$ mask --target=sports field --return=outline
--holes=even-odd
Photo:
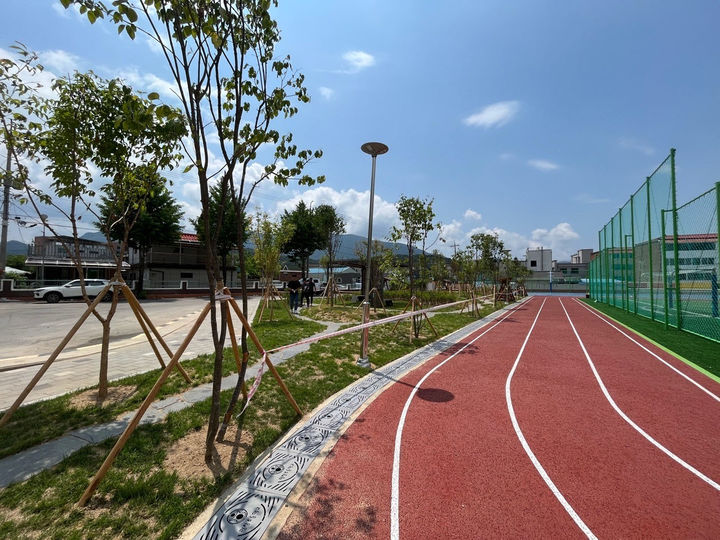
[[[304,493],[292,500],[279,538],[406,538],[573,537],[607,538],[628,537],[718,538],[720,524],[720,384],[619,326],[573,298],[531,297],[393,383],[357,416],[316,471]]]

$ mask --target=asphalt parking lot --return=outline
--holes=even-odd
[[[0,361],[15,357],[42,355],[49,355],[72,327],[86,309],[86,304],[79,301],[66,301],[55,304],[48,304],[42,300],[32,302],[0,302],[0,327],[2,331],[2,346],[0,352]],[[142,306],[156,326],[163,326],[183,316],[200,311],[208,300],[199,298],[184,298],[180,299],[151,300],[141,302]],[[121,301],[111,323],[111,336],[113,341],[127,339],[143,332],[127,302]],[[68,351],[100,343],[102,332],[102,328],[98,320],[91,315],[68,345]],[[102,302],[98,308],[98,312],[105,317],[110,307],[110,303]]]
[[[9,407],[86,309],[83,302],[63,302],[56,304],[41,302],[2,302],[0,309],[0,410]],[[101,345],[102,327],[95,317],[91,315],[29,395],[25,402],[31,403],[97,384]],[[111,335],[108,376],[112,380],[157,368],[159,363],[127,303],[121,302],[111,324]],[[144,301],[142,305],[172,351],[177,350],[207,302],[203,297]],[[180,359],[187,359],[213,351],[210,321],[206,319]],[[248,317],[252,320],[259,301],[259,297],[250,297]],[[106,313],[111,304],[101,303],[99,309],[101,314]]]

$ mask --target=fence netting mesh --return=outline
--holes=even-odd
[[[720,184],[680,207],[676,203],[675,153],[673,149],[670,154],[598,233],[599,251],[590,264],[590,292],[593,299],[720,342],[720,316],[718,312],[718,277],[720,273],[720,244],[718,240],[720,221],[718,210],[720,203]]]

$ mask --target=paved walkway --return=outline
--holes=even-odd
[[[96,344],[67,350],[55,361],[25,400],[24,405],[49,399],[84,388],[92,387],[98,383],[99,360],[101,345]],[[133,337],[111,341],[110,348],[108,372],[109,381],[159,368],[159,363],[143,332],[138,325],[137,332]],[[27,356],[2,359],[0,363],[0,410],[6,410],[13,404],[20,391],[27,386],[49,354],[40,356]],[[157,328],[171,350],[175,350],[182,342],[187,332],[196,320],[202,308],[198,308]],[[182,361],[213,351],[210,320],[208,316],[204,322],[182,357]],[[253,319],[259,303],[259,297],[248,298],[249,319]],[[168,356],[163,352],[163,359],[167,362]],[[68,321],[69,329],[73,321]]]
[[[0,460],[0,488],[26,479],[59,463],[68,456],[87,445],[96,444],[122,433],[137,411],[129,411],[113,422],[85,427],[68,433],[61,437]],[[152,404],[141,421],[141,425],[162,422],[170,412],[178,411],[211,397],[212,391],[212,383],[206,383],[181,394],[163,399]],[[277,365],[310,348],[309,343],[287,349],[272,355],[272,362]],[[237,374],[232,374],[222,379],[222,390],[233,389],[237,381]],[[335,331],[342,325],[333,322],[317,321],[328,327],[318,334],[327,334]],[[246,379],[255,377],[260,367],[259,363],[248,368]],[[256,302],[251,314],[253,318],[257,304]]]

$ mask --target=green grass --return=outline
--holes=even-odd
[[[82,427],[112,421],[121,414],[138,408],[149,392],[161,372],[160,368],[114,381],[109,386],[132,386],[137,389],[131,397],[119,403],[102,407],[92,406],[78,409],[70,405],[71,399],[85,389],[45,401],[22,406],[0,430],[0,458],[7,456],[58,437],[69,431]],[[252,325],[264,348],[269,349],[293,342],[321,331],[326,327],[318,323],[293,319],[283,309],[276,309],[273,322],[265,321]],[[157,400],[176,394],[212,380],[214,354],[205,354],[181,363],[193,382],[189,385],[175,369],[160,390]],[[223,363],[223,377],[237,371],[231,348],[225,348]],[[260,358],[251,342],[249,363],[255,362]],[[235,330],[239,332],[239,322],[234,318]],[[227,336],[226,345],[230,342]]]
[[[208,505],[245,470],[249,463],[275,441],[299,419],[270,375],[263,380],[244,418],[242,431],[252,436],[231,471],[211,479],[190,479],[162,469],[168,451],[176,441],[192,431],[205,429],[210,403],[210,399],[169,415],[165,422],[140,427],[133,435],[86,508],[77,508],[75,504],[114,443],[115,439],[80,450],[52,469],[0,491],[0,538],[42,537],[47,538],[175,538]],[[299,354],[277,368],[302,410],[309,413],[329,397],[368,372],[355,364],[359,347],[359,335],[355,333],[314,343],[309,351]],[[420,339],[408,343],[408,323],[402,323],[394,334],[390,323],[370,330],[370,357],[373,364],[380,366],[436,339],[425,324]],[[432,320],[441,336],[462,327],[475,319],[467,314],[448,313],[435,316]],[[228,390],[222,394],[223,409],[231,394]]]
[[[613,318],[705,370],[720,377],[720,344],[711,340],[670,327],[667,330],[662,322],[653,321],[647,318],[629,313],[619,308],[588,299],[583,299],[587,304]]]

